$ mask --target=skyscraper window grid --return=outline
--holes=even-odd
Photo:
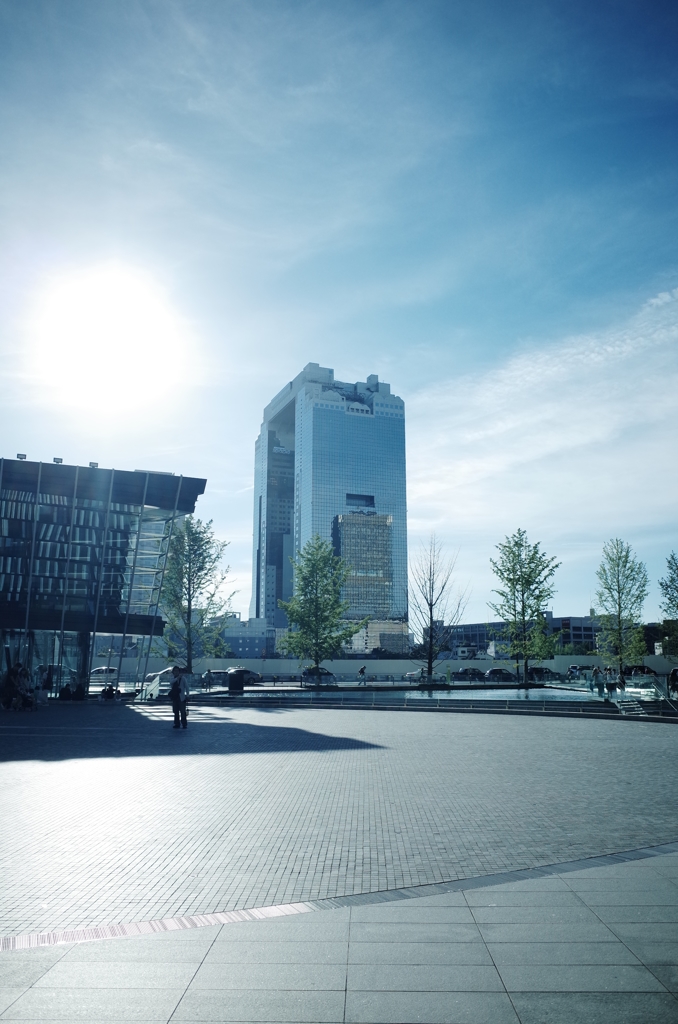
[[[292,593],[292,577],[279,555],[299,551],[314,534],[332,542],[338,554],[348,554],[341,544],[352,546],[355,558],[358,532],[364,535],[361,551],[372,551],[376,563],[370,572],[365,553],[346,589],[345,597],[352,603],[347,616],[403,621],[407,619],[406,481],[404,403],[375,374],[354,385],[334,380],[333,370],[310,363],[266,408],[255,457],[255,477],[252,617],[265,616],[271,625],[281,627],[287,624],[276,602]],[[276,456],[283,453],[294,467],[293,503],[288,526],[289,492],[283,510],[276,496]],[[339,529],[339,518],[346,523],[359,513],[363,526]],[[372,581],[371,597],[368,602],[367,578]],[[365,541],[372,532],[373,544]]]

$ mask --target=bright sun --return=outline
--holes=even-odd
[[[29,352],[31,376],[38,381],[44,398],[65,410],[98,412],[110,423],[113,413],[159,409],[186,380],[190,340],[188,329],[170,305],[162,290],[144,272],[118,264],[108,264],[77,272],[72,272],[52,281],[41,295],[35,315],[31,323]]]

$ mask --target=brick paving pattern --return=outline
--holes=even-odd
[[[678,840],[678,812],[674,771],[676,732],[671,726],[652,723],[391,712],[320,710],[271,711],[192,708],[187,732],[172,730],[167,708],[55,706],[34,715],[3,715],[0,721],[0,813],[2,817],[0,934],[12,934],[268,905],[409,886],[542,865]]]

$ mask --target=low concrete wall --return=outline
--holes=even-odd
[[[406,673],[419,672],[422,668],[422,661],[413,659],[357,660],[336,659],[322,662],[323,666],[336,675],[345,679],[356,679],[358,671],[364,664],[366,678],[374,677],[381,681],[393,677],[395,682],[399,682]],[[209,669],[220,670],[239,665],[267,676],[277,675],[281,677],[298,676],[303,668],[311,663],[306,659],[302,662],[297,659],[239,659],[234,657],[223,659],[197,659],[194,663],[194,673],[201,674]],[[506,668],[510,671],[515,672],[515,662],[495,659],[471,659],[467,660],[448,660],[437,662],[435,669],[436,676],[458,672],[465,668],[474,668],[484,672],[491,668]],[[610,661],[597,656],[558,655],[554,658],[530,664],[545,666],[560,674],[564,675],[570,665],[598,666],[602,667]],[[122,679],[142,681],[143,663],[138,666],[136,659],[122,659]],[[665,675],[677,664],[661,656],[647,656],[643,662],[660,675]],[[163,658],[150,658],[148,666],[148,674],[160,671],[172,663]],[[106,659],[95,659],[94,667],[107,664]]]

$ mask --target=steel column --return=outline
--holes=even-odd
[[[34,563],[34,557],[37,528],[37,523],[39,516],[39,500],[42,466],[42,462],[39,463],[34,509],[29,572],[24,630],[24,634],[21,643],[20,650],[28,646],[28,631],[31,600],[31,593]]]
[[[59,639],[60,645],[58,669],[58,678],[55,682],[55,685],[60,686],[61,680],[61,671],[63,659],[63,648],[65,616],[68,593],[68,585],[72,547],[72,540],[75,522],[77,494],[79,467],[76,467],[73,495],[73,500],[70,525],[68,539],[66,567],[64,585],[64,592],[62,604],[61,618]]]
[[[98,624],[98,620],[103,579],[105,555],[110,515],[110,510],[114,480],[115,470],[112,468],[111,473],[104,525],[101,553],[100,570],[98,583],[90,651],[88,662],[87,681],[88,688],[91,674]]]
[[[124,649],[124,645],[127,634],[129,614],[132,596],[136,566],[141,536],[141,532],[149,479],[150,474],[147,471],[139,517],[139,522],[137,532],[137,537],[132,565],[132,569],[128,593],[128,598],[125,617],[118,668],[118,684],[120,679]]]

